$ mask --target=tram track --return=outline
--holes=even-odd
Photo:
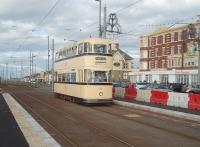
[[[12,93],[12,95],[20,104],[26,108],[34,115],[46,125],[52,129],[57,133],[57,135],[64,139],[65,141],[66,142],[73,146],[74,147],[78,147],[78,145],[67,136],[61,131],[58,129],[57,128],[54,124],[51,123],[46,120],[30,106],[24,102],[23,103],[21,99],[20,101],[20,97],[19,99],[15,94]]]
[[[90,128],[94,129],[100,133],[115,140],[115,142],[120,143],[127,146],[131,147],[135,147],[137,146],[133,145],[130,143],[114,135],[113,135],[109,132],[104,129],[99,127],[93,124],[95,123],[88,121],[87,121],[79,118],[79,120]],[[80,122],[76,122],[74,119],[70,118],[70,116],[66,113],[57,109],[55,108],[57,107],[54,107],[48,104],[43,102],[32,96],[27,94],[22,94],[25,96],[31,98],[31,100],[37,101],[39,103],[49,108],[50,109],[55,111],[59,113],[64,115],[66,119],[70,120],[71,121],[72,121],[78,125],[80,125]],[[50,123],[47,125],[53,127],[55,131],[60,133],[58,134],[63,134],[62,136],[66,137],[65,138],[65,140],[69,141],[69,138],[68,136],[67,136],[59,130],[54,127],[56,126],[52,126],[54,125]],[[26,104],[25,104],[17,98],[14,93],[10,91],[14,97],[18,100],[19,100],[22,105],[24,104],[25,107],[29,108],[31,107]],[[78,146],[75,142],[74,144],[75,141],[70,141],[71,142],[70,144],[77,147]],[[33,111],[35,110],[31,110],[31,109],[33,108],[29,109],[32,111],[30,112],[37,113]]]
[[[124,120],[128,120],[129,123],[133,122],[139,125],[140,124],[144,126],[144,128],[147,128],[163,132],[163,134],[169,134],[171,137],[172,135],[176,138],[187,140],[192,141],[190,142],[195,142],[199,143],[200,139],[196,137],[191,136],[188,134],[184,134],[184,132],[180,131],[175,131],[176,129],[172,130],[173,128],[170,129],[169,126],[160,126],[159,123],[153,124],[155,123],[149,122],[144,122],[144,120],[136,120],[135,122],[135,118],[128,117],[120,113],[116,114],[118,112],[126,113],[131,113],[136,112],[122,107],[114,105],[111,107],[114,107],[112,110],[110,106],[106,108],[109,108],[104,110],[104,105],[102,108],[101,106],[95,107],[83,107],[76,104],[70,103],[66,103],[67,105],[65,106],[70,107],[74,107],[74,109],[69,109],[70,114],[69,112],[68,114],[67,112],[63,114],[63,109],[65,112],[64,104],[60,109],[56,109],[57,107],[55,106],[59,106],[59,102],[61,104],[63,100],[54,101],[50,100],[55,98],[51,94],[41,91],[37,89],[37,92],[27,91],[22,92],[18,93],[19,95],[24,93],[26,98],[29,99],[36,101],[41,101],[37,103],[42,103],[43,106],[47,107],[49,106],[57,110],[58,113],[62,113],[60,117],[63,117],[63,115],[67,118],[72,121],[80,124],[81,121],[81,123],[86,125],[90,129],[96,130],[96,132],[100,133],[104,136],[107,136],[107,138],[111,138],[114,140],[113,141],[117,142],[126,146],[131,146],[135,147],[135,143],[138,147],[138,143],[133,142],[127,138],[124,138],[124,137],[114,133],[114,134],[109,132],[109,130],[104,129],[106,128],[99,127],[99,124],[94,121],[89,120],[91,121],[85,120],[85,116],[78,115],[74,110],[79,109],[77,110],[82,111],[85,113],[92,112],[96,114],[106,115],[104,113],[108,114],[106,116],[112,115],[112,118],[117,117],[118,119],[120,118]],[[80,122],[76,122],[76,119],[74,121],[73,117],[78,118]],[[115,114],[115,109],[119,109],[122,111],[117,111]],[[155,114],[155,119],[160,117],[159,116]],[[146,113],[151,113],[149,112],[145,112],[145,116],[146,115],[149,116]],[[142,110],[138,110],[139,112],[135,113],[141,115],[138,113]],[[12,91],[17,92],[14,89]],[[56,102],[55,104],[54,106],[54,102]],[[71,119],[71,115],[72,113],[72,117]],[[44,105],[47,104],[48,106]],[[93,109],[93,111],[90,110]],[[48,100],[49,97],[50,99]],[[91,126],[94,125],[93,127]],[[162,127],[167,127],[165,128]]]
[[[173,134],[189,139],[194,140],[200,142],[200,138],[195,137],[187,135],[188,134],[184,134],[173,130],[169,130],[169,129],[158,126],[148,123],[144,122],[140,120],[132,119],[128,117],[114,113],[104,110],[103,111],[100,107],[96,108],[98,107],[92,107],[89,109],[91,109],[105,113],[109,114],[113,116],[119,117],[133,122],[137,122],[139,124],[146,125],[144,126],[151,127],[157,129]]]

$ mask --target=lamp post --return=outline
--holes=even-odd
[[[102,38],[102,34],[101,25],[101,0],[94,0],[99,2],[99,37]]]

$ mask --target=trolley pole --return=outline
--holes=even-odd
[[[54,39],[52,39],[52,91],[54,91]]]

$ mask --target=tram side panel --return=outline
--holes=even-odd
[[[80,98],[84,100],[107,100],[105,99],[111,100],[112,98],[112,85],[81,85],[75,84],[59,83],[55,83],[54,92],[59,94],[63,94],[64,95],[73,97]]]

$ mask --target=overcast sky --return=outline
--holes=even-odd
[[[45,70],[47,66],[47,35],[51,38],[55,38],[55,49],[63,46],[68,42],[63,40],[78,40],[92,36],[93,37],[98,36],[98,22],[99,2],[92,0],[57,0],[32,0],[0,0],[0,52],[1,50],[0,59],[0,76],[6,63],[8,62],[10,68],[20,70],[22,64],[24,67],[25,73],[28,73],[30,51],[36,55],[35,60],[37,71]],[[136,65],[138,65],[139,51],[139,36],[143,35],[154,30],[156,25],[168,25],[178,22],[193,22],[197,19],[196,15],[200,14],[200,0],[140,0],[142,1],[134,0],[102,0],[102,6],[107,5],[107,12],[108,14],[117,12],[118,20],[122,28],[122,34],[118,36],[115,36],[115,42],[120,43],[120,48],[135,58]],[[50,10],[54,5],[54,7],[51,12]],[[138,2],[134,5],[133,5],[136,1]]]

